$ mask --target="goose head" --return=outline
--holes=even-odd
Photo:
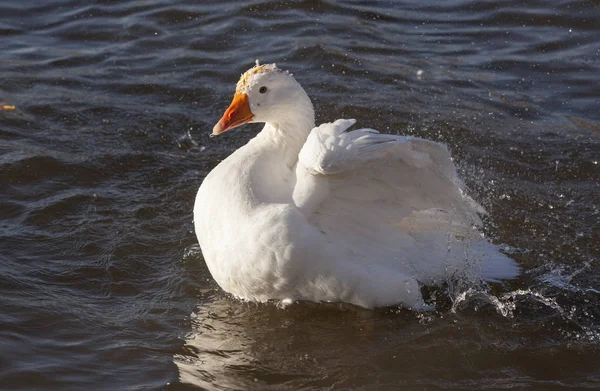
[[[259,65],[257,60],[256,65],[243,74],[237,84],[233,100],[218,123],[213,127],[213,134],[217,135],[234,128],[250,122],[260,122],[269,123],[278,129],[283,124],[290,121],[290,117],[300,114],[309,117],[314,124],[314,112],[310,100],[301,86],[289,72],[280,70],[275,64],[267,64]]]

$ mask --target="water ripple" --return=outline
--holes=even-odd
[[[86,4],[73,0],[30,2],[8,0],[0,3],[1,105],[15,106],[14,110],[0,110],[0,184],[2,188],[0,234],[0,384],[8,388],[73,389],[239,389],[504,388],[555,389],[598,388],[598,287],[600,277],[598,245],[600,120],[598,84],[600,72],[599,9],[595,1],[572,0],[544,2],[456,0],[438,3],[411,1],[252,0],[248,2],[120,1],[99,0]],[[205,174],[259,130],[254,126],[210,140],[207,134],[231,98],[236,78],[258,58],[290,70],[313,98],[319,122],[347,116],[383,131],[429,138],[448,143],[471,193],[489,210],[486,236],[506,244],[525,271],[521,279],[498,286],[423,288],[435,311],[421,313],[395,308],[368,311],[339,304],[300,303],[284,307],[240,302],[221,292],[205,266],[195,238],[191,212],[196,191]]]

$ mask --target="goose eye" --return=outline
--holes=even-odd
[[[259,92],[262,93],[266,93],[267,89],[267,87],[263,86],[261,88],[260,86]]]

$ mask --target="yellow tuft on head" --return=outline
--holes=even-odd
[[[254,83],[256,76],[274,71],[282,71],[276,67],[276,64],[267,64],[259,65],[258,60],[256,60],[256,65],[241,75],[241,77],[236,86],[236,93],[241,94],[247,93],[250,88]]]

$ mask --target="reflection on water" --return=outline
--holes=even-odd
[[[600,328],[597,323],[597,306],[570,306],[564,293],[565,285],[584,270],[578,270],[567,276],[555,269],[534,278],[529,289],[506,290],[502,288],[457,290],[453,296],[450,286],[428,291],[429,302],[439,309],[433,313],[391,308],[372,311],[344,304],[297,303],[284,308],[276,303],[262,304],[242,302],[222,294],[208,293],[191,315],[191,329],[180,352],[173,358],[179,369],[179,382],[204,388],[240,389],[357,388],[431,387],[454,388],[484,388],[529,387],[543,389],[586,387],[596,384],[600,377],[595,359],[600,338]],[[597,303],[599,292],[593,289],[582,290],[573,286],[569,290],[577,291],[582,303]],[[169,389],[179,389],[174,383]]]
[[[181,382],[207,388],[215,384],[226,389],[281,389],[376,386],[389,387],[400,384],[409,388],[422,386],[443,387],[505,387],[559,385],[572,386],[592,384],[599,379],[593,375],[597,369],[594,358],[598,351],[585,349],[585,345],[600,342],[600,331],[578,324],[584,314],[576,314],[576,310],[562,309],[555,301],[535,292],[515,291],[498,298],[482,292],[470,292],[458,298],[450,313],[416,313],[405,310],[379,310],[374,312],[340,305],[314,305],[303,303],[282,310],[275,306],[242,303],[222,298],[198,308],[192,317],[192,330],[181,353],[174,355]],[[539,339],[531,339],[531,332],[544,330],[543,324],[558,325],[561,331],[552,337],[570,340],[570,348],[557,350],[557,345],[551,342],[552,331]],[[538,324],[527,324],[523,311],[538,312]],[[565,360],[576,359],[577,369],[566,369]],[[544,359],[549,353],[554,358],[551,364]],[[452,362],[452,371],[448,371],[448,362]]]

